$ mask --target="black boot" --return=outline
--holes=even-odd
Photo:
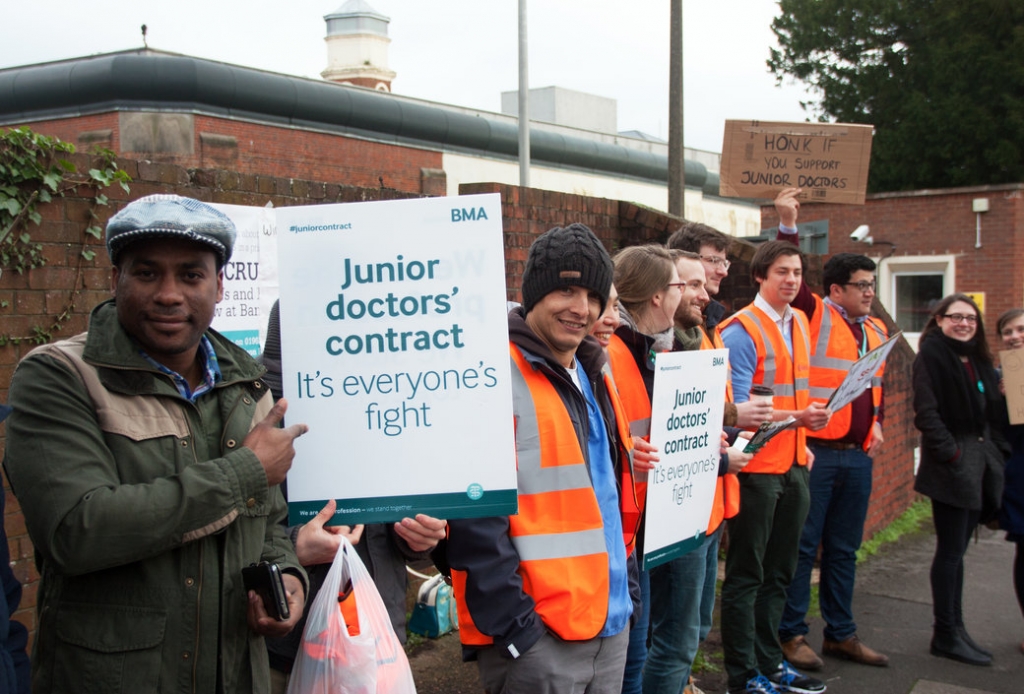
[[[961,639],[972,649],[978,653],[990,659],[993,659],[993,653],[977,644],[969,634],[963,625],[959,625],[957,628],[957,632]]]
[[[932,655],[947,658],[968,664],[979,666],[986,666],[991,665],[992,659],[970,647],[964,640],[957,631],[949,631],[935,629],[930,649]]]

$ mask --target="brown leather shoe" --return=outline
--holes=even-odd
[[[862,664],[883,667],[888,665],[888,657],[872,649],[865,644],[855,634],[840,642],[832,641],[826,638],[823,644],[823,654],[840,657]]]
[[[819,657],[808,643],[802,634],[782,643],[783,654],[786,660],[791,664],[798,669],[812,671],[817,671],[822,669],[824,665],[823,660]]]

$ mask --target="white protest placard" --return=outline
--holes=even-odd
[[[288,399],[287,421],[308,423],[310,432],[296,440],[296,457],[288,477],[290,523],[307,522],[331,497],[339,501],[334,523],[347,524],[394,521],[421,512],[440,518],[455,518],[514,514],[518,508],[500,196],[486,195],[281,208],[277,209],[284,396]]]
[[[868,352],[854,363],[849,372],[840,385],[830,396],[827,406],[834,412],[841,409],[855,400],[867,388],[871,386],[871,380],[879,370],[894,345],[896,340],[902,333],[897,332],[879,346]]]
[[[224,267],[224,297],[216,307],[212,327],[239,346],[248,351],[251,356],[258,357],[266,340],[267,323],[271,307],[278,296],[276,211],[272,208],[242,206],[210,203],[212,207],[224,213],[235,223],[237,234],[232,256]]]
[[[669,561],[700,546],[704,539],[712,509],[720,461],[722,421],[725,398],[728,349],[661,353],[656,355],[650,442],[658,448],[660,461],[648,475],[643,569],[647,569]]]

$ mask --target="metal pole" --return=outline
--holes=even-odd
[[[528,50],[527,31],[527,0],[519,0],[518,6],[519,22],[519,55],[518,118],[518,135],[520,187],[529,187],[530,153],[529,110]]]
[[[668,210],[670,214],[681,217],[685,217],[684,104],[683,75],[683,11],[682,0],[671,0],[670,39],[669,131],[668,136]]]

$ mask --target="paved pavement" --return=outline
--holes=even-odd
[[[978,541],[972,543],[965,558],[965,623],[976,641],[995,653],[992,667],[972,666],[929,655],[932,619],[929,571],[934,548],[934,536],[927,530],[888,545],[859,567],[854,604],[861,639],[891,657],[888,668],[867,667],[826,656],[824,671],[813,674],[827,682],[829,694],[1024,694],[1024,656],[1018,648],[1024,635],[1024,622],[1012,589],[1012,563],[1014,546],[1004,540],[1004,533],[980,529]],[[457,633],[430,642],[414,654],[411,661],[419,694],[475,694],[482,691],[475,665],[460,663]],[[820,652],[823,622],[819,618],[811,619],[810,643]],[[721,694],[722,687],[708,686],[710,677],[705,674],[700,683],[708,694]]]
[[[861,640],[891,657],[888,668],[869,667],[826,657],[824,671],[814,674],[827,682],[829,694],[869,693],[887,694],[1024,694],[1024,657],[1019,648],[1024,635],[1024,621],[1012,588],[1013,544],[1005,541],[1003,532],[981,529],[966,554],[964,601],[966,627],[978,643],[995,653],[992,667],[972,666],[929,655],[932,619],[929,574],[935,537],[927,531],[888,546],[859,567],[853,607]],[[809,641],[820,653],[822,620],[812,619]]]

